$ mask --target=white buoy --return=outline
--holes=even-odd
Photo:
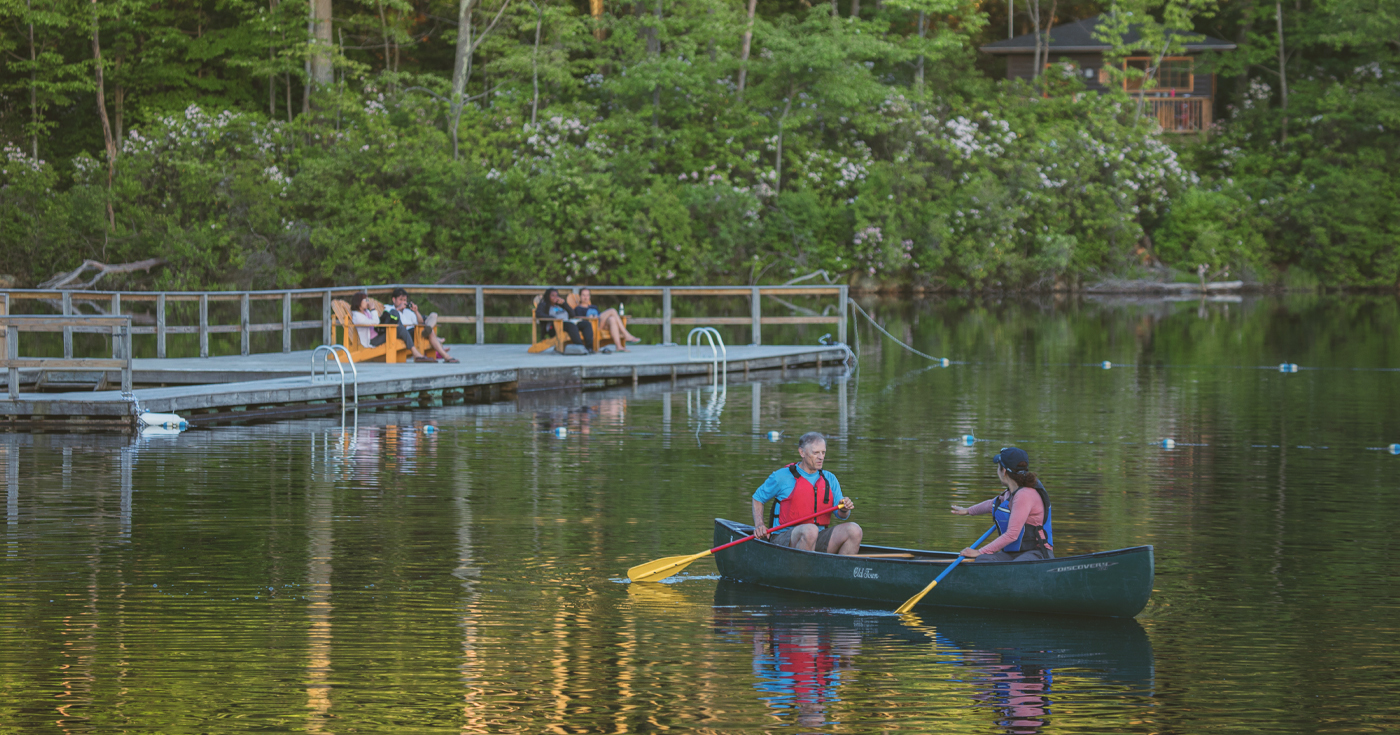
[[[777,442],[781,440],[782,436],[781,432],[775,431],[771,431],[766,434],[768,440],[771,442]]]
[[[974,435],[970,434],[962,435],[962,441],[965,446],[973,446],[977,440]]]
[[[1174,449],[1177,443],[1171,438],[1166,438],[1161,441],[1162,448],[1169,450]]]
[[[948,358],[941,358],[939,362],[941,367],[946,368],[950,366],[951,362]]]
[[[423,434],[431,434],[436,433],[437,430],[436,427],[429,425],[423,427]]]
[[[1389,445],[1388,450],[1393,455],[1400,455],[1400,444],[1393,443]]]
[[[562,439],[568,437],[568,431],[567,427],[561,427],[554,428],[553,434],[557,437]]]
[[[1108,370],[1112,368],[1112,363],[1109,361],[1103,361],[1101,364],[1101,369]]]
[[[1291,363],[1281,363],[1278,370],[1282,373],[1294,373],[1298,372],[1298,365]]]
[[[138,415],[139,420],[143,426],[155,426],[169,429],[184,430],[188,429],[188,422],[177,415],[168,413],[156,413],[146,412]]]

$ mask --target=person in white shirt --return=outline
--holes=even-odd
[[[414,344],[413,334],[415,329],[421,329],[438,356],[443,357],[445,363],[459,363],[457,359],[450,356],[449,352],[433,330],[437,320],[437,313],[432,313],[425,319],[416,304],[411,301],[406,290],[401,287],[394,289],[391,296],[391,306],[385,308],[385,317],[398,325],[400,336],[411,351],[417,362],[436,362],[436,359],[426,357]]]

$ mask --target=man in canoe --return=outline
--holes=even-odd
[[[1006,489],[1001,495],[970,507],[952,505],[952,513],[956,515],[980,515],[991,513],[1000,535],[980,549],[965,548],[960,554],[976,562],[1053,559],[1052,507],[1046,490],[1035,474],[1030,472],[1028,453],[1016,447],[1005,447],[993,459],[997,466],[998,478]]]
[[[825,437],[819,432],[808,432],[800,437],[798,444],[800,461],[774,471],[753,494],[752,501],[755,536],[760,539],[769,539],[769,527],[805,517],[829,507],[833,512],[817,517],[813,521],[781,530],[772,536],[772,543],[802,550],[849,555],[858,553],[864,533],[857,523],[830,524],[832,515],[842,522],[849,518],[854,507],[853,500],[843,497],[835,476],[822,470],[826,449]],[[775,500],[770,525],[764,523],[764,505]]]

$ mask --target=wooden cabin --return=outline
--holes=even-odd
[[[1202,52],[1235,50],[1236,44],[1210,37],[1204,37],[1185,44],[1185,55],[1165,57],[1157,75],[1157,85],[1146,93],[1145,114],[1155,115],[1164,133],[1197,133],[1208,129],[1214,121],[1214,98],[1216,82],[1214,73],[1197,73],[1197,58]],[[1095,16],[1087,19],[1054,27],[1049,34],[1049,63],[1070,63],[1082,74],[1086,88],[1099,92],[1108,91],[1111,80],[1104,68],[1104,55],[1111,47],[1093,35],[1101,17]],[[1007,56],[1007,79],[1032,79],[1036,45],[1035,34],[1027,34],[981,46],[982,52]],[[1128,57],[1120,62],[1124,67],[1146,70],[1153,60],[1148,52]],[[1142,94],[1134,89],[1141,85],[1141,80],[1118,80],[1128,94]],[[1124,39],[1130,42],[1135,40],[1135,34],[1130,31]]]

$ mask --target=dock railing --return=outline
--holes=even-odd
[[[8,394],[11,400],[19,400],[19,369],[60,370],[98,370],[121,369],[121,392],[129,394],[132,390],[132,364],[131,355],[132,317],[128,315],[114,316],[72,315],[0,315],[0,326],[4,333],[4,358],[0,360],[0,369],[6,370]],[[19,357],[19,332],[56,332],[60,331],[70,336],[74,332],[89,332],[110,333],[113,338],[113,358],[71,358],[71,352],[63,358]]]
[[[200,358],[210,356],[210,334],[240,334],[240,355],[251,355],[251,334],[263,332],[281,332],[281,352],[292,352],[293,331],[321,329],[321,343],[329,344],[334,340],[332,300],[363,291],[374,297],[387,297],[397,285],[233,292],[219,291],[195,292],[114,292],[18,289],[0,290],[0,315],[14,311],[19,301],[39,301],[54,304],[64,316],[75,316],[75,304],[89,303],[112,315],[120,315],[135,302],[154,302],[154,325],[132,325],[128,314],[128,334],[156,336],[156,358],[167,358],[167,335],[197,334]],[[660,325],[663,344],[674,344],[673,327],[737,325],[751,327],[752,344],[761,344],[763,325],[834,324],[839,342],[846,341],[847,285],[733,286],[564,286],[560,289],[589,288],[595,297],[660,297],[660,316],[644,317],[629,313],[629,325]],[[487,316],[487,298],[493,296],[532,296],[542,293],[546,285],[402,285],[416,297],[430,295],[471,297],[474,308],[472,314],[439,314],[438,324],[475,326],[475,344],[486,344],[486,325],[530,325],[531,319],[527,313]],[[677,298],[742,297],[749,299],[749,316],[677,316],[672,312]],[[198,304],[198,324],[172,325],[167,322],[168,304],[192,301]],[[209,303],[238,302],[238,323],[210,324]],[[821,313],[787,303],[786,297],[835,297],[834,313]],[[255,323],[251,319],[253,302],[280,301],[280,321]],[[294,302],[320,302],[321,319],[293,319]],[[64,359],[73,359],[73,332],[91,330],[74,325],[62,327]],[[763,315],[763,297],[774,299],[787,308],[788,315]]]

